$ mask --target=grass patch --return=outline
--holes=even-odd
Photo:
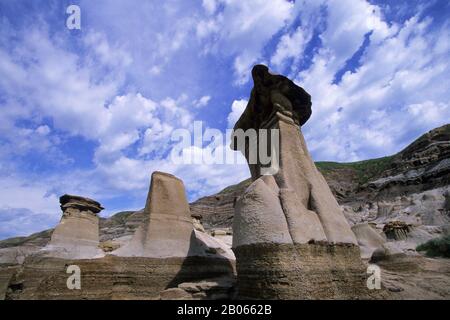
[[[380,174],[391,166],[393,158],[392,156],[388,156],[380,158],[361,161],[355,162],[344,163],[332,162],[323,161],[315,163],[317,167],[322,173],[326,173],[334,170],[341,169],[351,169],[355,171],[357,175],[359,184],[363,184],[369,181],[371,178]]]
[[[418,246],[417,246],[416,250],[419,251],[425,251],[426,255],[430,257],[443,257],[450,258],[450,235],[442,237],[433,239],[432,239],[425,243]]]

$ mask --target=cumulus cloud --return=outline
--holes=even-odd
[[[219,1],[215,0],[203,0],[202,3],[203,8],[205,9],[208,14],[212,14],[216,11],[218,4]]]
[[[384,21],[379,8],[360,0],[354,7],[359,11],[350,10],[343,12],[338,17],[332,9],[337,4],[330,0],[328,10],[327,30],[321,35],[323,45],[314,57],[311,66],[299,73],[296,79],[313,97],[313,115],[305,127],[308,143],[316,159],[348,161],[386,155],[397,151],[423,132],[445,123],[450,118],[450,114],[447,106],[448,96],[444,83],[449,67],[445,57],[449,51],[440,47],[438,39],[443,39],[449,35],[445,27],[430,29],[431,19],[421,17],[419,13],[402,23],[394,23],[389,25]],[[367,32],[371,32],[370,41],[360,58],[356,70],[347,70],[339,83],[335,83],[335,75],[362,45]],[[417,116],[420,112],[423,120],[419,122]]]
[[[292,17],[294,10],[294,3],[283,0],[268,1],[260,0],[244,1],[234,0],[220,1],[224,8],[217,13],[213,19],[209,18],[198,23],[197,34],[202,38],[209,37],[206,41],[212,52],[219,50],[229,55],[234,56],[234,72],[236,84],[245,84],[249,79],[249,72],[253,64],[262,59],[262,50],[266,43],[280,30],[285,27]]]
[[[231,111],[228,116],[227,118],[228,128],[233,128],[235,124],[240,117],[244,111],[248,103],[248,101],[244,99],[239,99],[241,100],[234,100],[231,106]]]
[[[306,46],[312,37],[312,30],[305,30],[301,27],[299,27],[291,34],[287,34],[283,35],[277,46],[276,50],[272,57],[270,61],[273,66],[279,67],[283,66],[286,62],[286,60],[291,58],[293,59],[293,63],[297,63],[301,59],[304,52]]]
[[[59,201],[55,194],[48,193],[47,186],[38,182],[22,180],[12,176],[6,177],[4,175],[0,181],[0,237],[15,236],[19,234],[26,235],[42,230],[44,228],[49,228],[59,221],[60,217]]]
[[[197,108],[201,108],[207,106],[211,98],[212,97],[205,95],[207,96],[202,96],[200,99],[196,100],[194,100],[193,105]]]

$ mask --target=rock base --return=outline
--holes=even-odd
[[[160,293],[170,288],[175,288],[182,283],[199,281],[210,278],[228,277],[234,280],[234,267],[229,260],[205,257],[169,258],[165,259],[130,257],[118,257],[109,255],[101,259],[79,260],[72,260],[44,257],[29,257],[16,273],[10,279],[6,293],[6,299],[36,299],[40,300],[81,299],[161,299]],[[67,280],[72,274],[66,273],[68,265],[78,265],[81,271],[81,290],[67,288]],[[5,270],[0,270],[1,274]]]
[[[234,249],[237,260],[238,288],[238,299],[367,299],[380,298],[380,292],[369,291],[366,286],[367,277],[366,270],[360,259],[359,247],[351,244],[334,245],[330,244],[316,243],[312,244],[256,244],[241,246]]]

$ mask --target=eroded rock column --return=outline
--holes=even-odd
[[[284,76],[270,74],[266,66],[258,65],[253,68],[252,73],[254,84],[249,102],[244,112],[234,127],[232,148],[241,151],[246,157],[249,164],[253,182],[242,196],[236,202],[233,226],[233,248],[237,261],[239,296],[243,298],[287,299],[334,298],[349,298],[361,296],[365,289],[365,276],[356,239],[339,206],[323,177],[317,169],[308,152],[304,138],[299,127],[307,121],[311,114],[311,99],[309,94]],[[268,145],[261,144],[261,135],[247,143],[239,135],[255,129],[258,133],[266,128],[270,133],[277,129],[279,139],[269,139]],[[256,158],[251,153],[262,148],[271,149],[272,162],[268,165],[263,165],[259,152]],[[274,148],[276,142],[279,146]]]
[[[126,256],[156,257],[160,258],[169,257],[185,257],[190,255],[194,241],[194,231],[193,224],[183,182],[173,175],[161,172],[153,172],[151,179],[151,184],[144,211],[145,219],[143,223],[136,231],[129,244],[113,252],[114,255]]]
[[[63,215],[60,222],[56,227],[51,237],[51,241],[44,249],[49,256],[59,257],[69,259],[85,259],[97,257],[103,255],[102,251],[98,248],[99,242],[99,219],[98,214],[103,208],[98,202],[88,198],[66,194],[59,198]]]

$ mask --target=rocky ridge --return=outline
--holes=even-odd
[[[444,226],[449,223],[447,218],[450,210],[450,169],[446,164],[450,159],[450,124],[429,131],[394,156],[349,163],[325,162],[315,162],[318,168],[324,176],[351,224],[371,221],[380,214],[395,219],[416,200],[416,206],[422,202],[429,206],[437,203],[437,213],[422,211],[422,218],[426,225],[433,225]],[[230,233],[234,211],[234,205],[238,196],[242,194],[251,182],[251,178],[234,185],[230,186],[215,194],[203,197],[190,204],[191,215],[201,217],[201,221],[204,228],[211,233],[216,230],[223,234]],[[100,243],[118,239],[132,235],[143,219],[143,210],[119,212],[107,218],[99,217],[99,228]],[[0,241],[0,248],[21,246],[34,247],[43,247],[49,242],[53,228],[29,236],[6,239]],[[422,176],[414,175],[419,168]],[[403,167],[402,160],[406,163]]]

